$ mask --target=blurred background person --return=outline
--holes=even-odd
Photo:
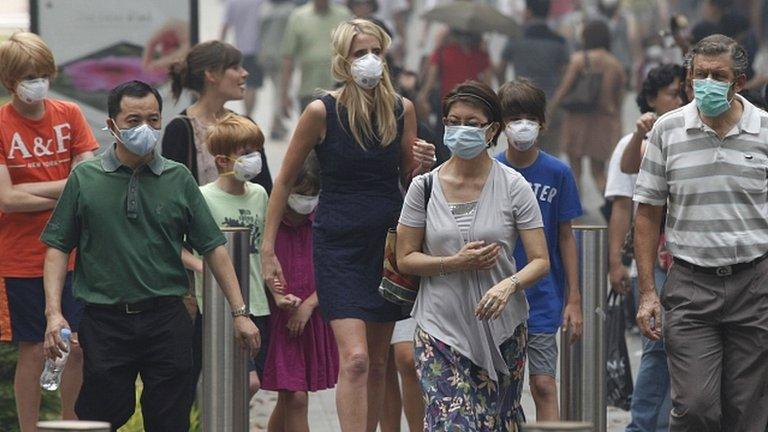
[[[346,3],[353,15],[358,18],[372,19],[375,23],[385,29],[392,39],[393,46],[389,54],[394,61],[393,63],[402,66],[405,58],[406,50],[407,20],[411,7],[409,0],[347,0]]]
[[[417,104],[421,105],[420,109],[428,110],[433,114],[438,114],[440,110],[440,101],[459,84],[468,80],[477,80],[490,86],[493,84],[494,72],[490,56],[486,48],[481,34],[451,29],[445,40],[437,46],[430,56],[423,85],[419,93]],[[438,121],[435,124],[437,133],[442,134],[442,123]],[[432,90],[437,88],[437,93],[433,95]]]
[[[599,95],[592,109],[585,111],[566,111],[564,115],[561,143],[570,160],[570,164],[578,185],[581,180],[582,157],[586,157],[590,161],[591,174],[598,190],[602,194],[605,189],[606,181],[605,165],[621,133],[621,109],[626,78],[623,65],[610,51],[611,43],[611,35],[607,24],[602,21],[592,21],[584,27],[582,35],[583,49],[573,54],[562,81],[556,92],[549,110],[554,111],[569,92],[585,70],[601,74],[601,82]]]
[[[354,17],[360,19],[366,19],[381,27],[394,42],[394,35],[390,26],[385,23],[382,19],[378,18],[377,13],[380,3],[376,0],[347,0],[346,3]],[[397,62],[390,51],[386,54],[385,59],[392,78],[396,79],[402,69],[400,63]]]
[[[550,29],[547,20],[551,9],[549,0],[526,0],[525,19],[522,36],[508,39],[504,47],[498,69],[498,79],[500,83],[506,82],[507,70],[510,65],[514,70],[515,78],[527,78],[544,91],[547,99],[552,98],[562,78],[569,61],[569,52],[565,38]],[[553,112],[547,124],[547,128],[541,132],[538,142],[541,149],[552,155],[557,156],[560,151],[560,133],[561,117],[559,112]]]
[[[430,124],[430,113],[427,107],[416,104],[414,104],[417,118],[417,136],[427,142],[435,145],[436,166],[450,159],[450,150],[445,146],[441,135],[438,135],[434,128]],[[415,101],[421,89],[421,80],[416,72],[408,70],[401,70],[399,74],[395,79],[396,83],[396,87],[402,96],[412,101]]]
[[[691,29],[694,36],[693,44],[706,37],[715,34],[722,34],[736,40],[746,51],[748,56],[747,79],[753,78],[754,74],[753,64],[759,47],[758,36],[752,26],[754,21],[749,18],[750,8],[745,9],[737,6],[735,0],[704,0],[701,4],[701,20]]]
[[[259,39],[263,5],[264,0],[226,0],[220,38],[222,42],[226,41],[229,30],[233,30],[235,35],[235,46],[243,53],[242,63],[243,67],[248,73],[244,98],[244,115],[251,116],[256,103],[256,91],[263,86],[264,71],[259,61],[260,40]]]
[[[597,5],[597,19],[603,20],[608,26],[611,36],[611,44],[610,51],[619,61],[622,65],[628,81],[624,84],[629,84],[631,73],[637,66],[640,62],[641,54],[639,38],[640,40],[640,35],[634,15],[623,8],[620,0],[598,0]]]
[[[281,73],[282,63],[281,46],[288,19],[295,6],[293,0],[270,0],[264,5],[263,18],[260,24],[260,47],[258,61],[262,68],[265,76],[272,83],[272,93],[269,99],[274,102],[272,106],[272,116],[269,130],[271,140],[283,140],[288,131],[283,121],[283,115],[279,105],[281,88]]]
[[[346,4],[352,14],[356,18],[367,19],[373,22],[383,29],[391,38],[393,36],[392,29],[390,26],[376,16],[379,9],[380,4],[378,0],[347,0]]]
[[[332,89],[335,85],[335,80],[330,73],[332,53],[331,48],[331,34],[338,24],[349,19],[351,15],[346,7],[333,3],[329,0],[312,0],[312,1],[292,11],[287,23],[281,46],[283,59],[280,89],[282,114],[290,118],[294,103],[290,93],[294,69],[296,65],[302,74],[298,92],[299,111],[303,112],[307,105],[316,98],[316,92],[321,89]]]

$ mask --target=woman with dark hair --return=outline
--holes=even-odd
[[[581,159],[586,156],[590,161],[592,175],[600,193],[604,191],[606,183],[605,164],[621,134],[621,108],[626,77],[622,63],[610,52],[611,44],[611,33],[604,21],[592,21],[585,26],[582,35],[584,49],[573,54],[562,81],[553,98],[549,112],[554,112],[573,89],[579,79],[587,79],[587,72],[601,75],[599,95],[589,109],[570,110],[564,105],[565,113],[561,135],[562,145],[569,157],[571,167],[578,183],[581,179]]]
[[[456,87],[443,101],[444,141],[453,154],[447,162],[431,172],[415,178],[406,196],[397,231],[397,262],[402,272],[421,276],[421,284],[412,314],[418,325],[415,336],[416,362],[426,403],[424,430],[517,431],[525,419],[520,403],[526,350],[528,306],[523,289],[531,286],[549,271],[549,261],[540,210],[530,186],[521,174],[491,158],[487,150],[503,129],[502,110],[496,93],[486,85],[472,80]],[[516,263],[513,254],[518,237],[522,240],[529,263]]]
[[[208,127],[231,112],[223,106],[229,100],[240,100],[244,98],[248,73],[242,66],[242,53],[230,44],[218,41],[209,41],[194,46],[185,58],[172,65],[170,71],[173,96],[177,102],[184,88],[193,92],[197,100],[166,126],[162,142],[162,153],[164,157],[183,164],[188,168],[199,185],[203,186],[216,180],[219,175],[213,155],[207,150],[205,137]],[[189,296],[184,300],[195,319],[193,354],[194,379],[191,383],[190,393],[195,391],[202,366],[202,317],[193,296]],[[266,348],[260,350],[256,359],[248,365],[251,370],[250,387],[251,394],[258,389],[266,352]],[[270,193],[272,184],[265,153],[261,151],[261,172],[250,180],[262,186]],[[202,274],[202,262],[185,251],[181,256],[187,268]],[[259,330],[263,337],[268,334],[263,324]]]
[[[244,99],[247,72],[242,66],[242,54],[238,49],[227,43],[216,41],[210,41],[195,45],[184,59],[172,65],[170,73],[173,97],[178,101],[183,89],[191,90],[198,99],[167,125],[162,144],[163,156],[186,165],[201,186],[215,180],[218,176],[213,156],[208,153],[205,147],[205,133],[209,125],[231,112],[223,106],[227,101]],[[262,151],[262,172],[252,180],[264,187],[270,193],[272,186],[272,181],[266,161],[266,155]]]

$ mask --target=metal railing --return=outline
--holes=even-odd
[[[603,226],[575,226],[574,230],[577,246],[579,262],[579,277],[582,299],[582,307],[584,324],[582,337],[572,345],[568,343],[569,334],[563,334],[560,355],[561,377],[560,402],[562,419],[567,420],[591,422],[596,432],[605,432],[607,427],[605,364],[606,355],[605,330],[605,304],[608,285],[608,243],[607,228]]]
[[[246,432],[249,428],[249,416],[247,352],[241,349],[234,336],[233,320],[230,307],[211,271],[206,267],[204,271],[203,314],[203,359],[202,424],[204,432],[226,431],[231,432]],[[235,268],[245,304],[249,304],[250,248],[250,231],[246,228],[223,228],[222,231],[227,240],[226,248]]]

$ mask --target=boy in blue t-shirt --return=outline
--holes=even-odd
[[[540,150],[536,143],[539,131],[545,123],[546,98],[544,92],[527,80],[520,79],[503,85],[499,90],[508,148],[505,152],[498,155],[496,159],[521,173],[530,184],[538,201],[542,215],[550,260],[550,273],[532,287],[525,290],[530,309],[528,323],[528,355],[531,392],[536,406],[537,422],[559,420],[556,378],[556,367],[558,356],[556,333],[561,324],[564,332],[571,328],[571,342],[578,338],[582,331],[581,295],[579,290],[576,243],[572,231],[571,221],[582,215],[582,209],[573,175],[569,167],[558,159]],[[528,261],[520,240],[513,254],[517,263],[524,263]]]

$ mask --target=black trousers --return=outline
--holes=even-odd
[[[189,430],[190,393],[189,389],[192,376],[192,342],[193,326],[181,299],[135,315],[108,309],[86,306],[79,330],[79,338],[84,354],[83,384],[75,408],[79,419],[109,422],[114,432],[133,415],[135,404],[135,382],[138,374],[141,378],[143,386],[141,402],[145,430],[149,432],[180,432]]]

